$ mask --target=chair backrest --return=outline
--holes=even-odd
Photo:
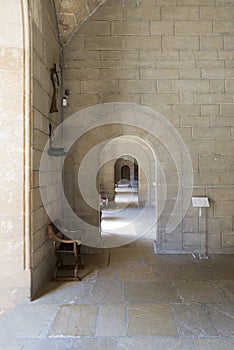
[[[58,236],[55,234],[59,233],[59,231],[53,223],[52,223],[48,225],[48,235],[51,240],[54,241],[60,242],[60,240]]]

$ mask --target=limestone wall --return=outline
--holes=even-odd
[[[24,51],[22,17],[22,10],[20,2],[12,0],[6,3],[1,10],[0,15],[0,27],[1,31],[0,44],[0,78],[1,82],[0,87],[0,98],[1,102],[0,113],[0,137],[1,141],[0,146],[1,161],[0,194],[1,209],[0,232],[0,274],[1,278],[0,289],[0,309],[13,306],[16,301],[25,299],[29,294],[29,274],[25,262],[26,252],[25,250],[24,213],[24,140],[23,136],[24,130],[24,101],[22,92],[24,85],[23,69],[24,67]]]
[[[32,207],[31,224],[31,243],[32,292],[33,297],[37,291],[51,276],[52,271],[54,267],[54,259],[51,246],[51,242],[48,240],[47,227],[50,220],[47,215],[45,208],[46,205],[52,205],[51,200],[48,195],[48,203],[43,203],[41,198],[39,186],[39,176],[40,162],[43,150],[46,152],[45,145],[49,138],[49,123],[51,123],[54,130],[61,121],[61,77],[61,48],[59,43],[56,19],[53,3],[52,1],[32,0],[30,9],[32,17],[32,92],[33,99],[32,104],[32,183],[31,194],[32,198],[31,203]],[[58,89],[57,100],[57,105],[59,112],[50,113],[50,108],[53,92],[53,88],[50,76],[50,70],[53,66],[56,63],[60,84],[57,88]],[[52,201],[56,204],[58,214],[61,214],[61,205],[58,192],[58,198],[54,197]]]
[[[132,1],[120,0],[108,0],[78,30],[64,49],[64,88],[70,89],[69,104],[64,113],[66,117],[88,106],[108,102],[129,102],[149,106],[170,121],[182,137],[189,150],[193,165],[195,177],[193,195],[210,197],[211,205],[203,219],[203,226],[208,229],[207,247],[210,252],[233,252],[233,243],[228,247],[226,235],[233,231],[234,194],[234,170],[233,155],[234,147],[233,116],[234,68],[233,64],[234,32],[233,28],[234,4],[224,0],[220,1],[178,0],[166,1],[156,0]],[[166,205],[159,223],[159,250],[170,252],[182,252],[194,250],[197,245],[198,218],[196,209],[190,207],[183,221],[173,234],[165,234],[165,228],[176,192],[172,175],[176,173],[172,164],[171,171],[167,172],[168,190]],[[161,162],[167,162],[166,155],[163,159],[160,145],[154,140]]]

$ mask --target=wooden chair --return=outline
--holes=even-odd
[[[73,240],[66,238],[62,232],[51,222],[48,226],[48,234],[51,241],[56,259],[56,266],[54,276],[54,280],[64,280],[68,281],[73,280],[77,280],[81,281],[81,279],[78,275],[78,268],[84,268],[80,263],[80,256],[81,240]],[[74,259],[74,265],[65,265],[63,262],[63,254],[68,254],[73,255]],[[74,269],[73,275],[72,277],[66,276],[57,276],[57,271],[64,269]]]

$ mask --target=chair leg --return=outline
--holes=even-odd
[[[81,279],[78,275],[78,273],[79,261],[77,260],[74,267],[74,277],[79,279],[81,282]]]
[[[54,274],[54,278],[55,280],[57,276],[57,272],[60,265],[60,260],[58,259],[57,258],[56,263]]]

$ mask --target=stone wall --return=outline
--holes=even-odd
[[[32,237],[31,252],[32,256],[31,260],[32,276],[32,295],[33,297],[43,283],[45,283],[51,276],[54,265],[54,258],[52,252],[51,242],[48,240],[47,227],[49,220],[45,209],[45,205],[51,205],[51,203],[42,203],[39,186],[39,174],[40,162],[43,150],[47,153],[47,149],[44,150],[49,134],[49,123],[51,123],[54,130],[61,121],[61,65],[61,48],[59,43],[55,10],[52,1],[40,0],[32,0],[30,9],[32,17],[32,89],[33,96],[32,107],[32,138],[33,142],[32,147],[32,174],[31,203],[32,207],[31,224],[31,231]],[[50,107],[52,98],[53,90],[50,74],[50,70],[53,66],[56,63],[60,84],[58,87],[57,102],[58,112],[50,113]],[[61,211],[61,204],[59,201],[59,193],[57,198],[52,198],[55,203],[58,199],[57,206],[58,216]]]
[[[166,118],[180,134],[189,150],[194,170],[194,186],[193,195],[209,197],[211,205],[203,219],[203,228],[206,222],[208,232],[207,246],[210,252],[233,252],[233,243],[229,247],[225,235],[233,232],[234,192],[233,176],[234,172],[233,154],[234,148],[233,114],[234,38],[233,20],[234,14],[234,4],[228,1],[173,0],[169,1],[153,0],[138,1],[134,0],[109,0],[94,13],[73,36],[64,50],[64,88],[70,89],[69,104],[65,111],[66,117],[88,106],[108,102],[128,102],[148,106]],[[171,201],[175,194],[175,189],[172,185],[168,192],[168,205],[165,209],[160,220],[158,246],[160,251],[175,252],[193,251],[197,245],[197,234],[198,226],[197,211],[190,207],[182,223],[173,234],[165,234],[165,223],[170,215]],[[175,171],[172,166],[171,175]]]
[[[0,39],[0,77],[1,81],[0,88],[0,98],[1,102],[0,113],[0,126],[1,124],[0,137],[1,141],[0,146],[1,162],[0,193],[1,209],[0,232],[0,244],[1,248],[0,271],[1,278],[0,289],[0,315],[3,308],[12,307],[16,301],[23,300],[29,296],[29,271],[25,260],[26,256],[24,208],[24,136],[24,100],[22,92],[24,87],[24,78],[23,74],[24,64],[24,46],[23,37],[22,14],[23,10],[19,1],[11,0],[6,3],[1,10],[0,17],[1,38]]]

